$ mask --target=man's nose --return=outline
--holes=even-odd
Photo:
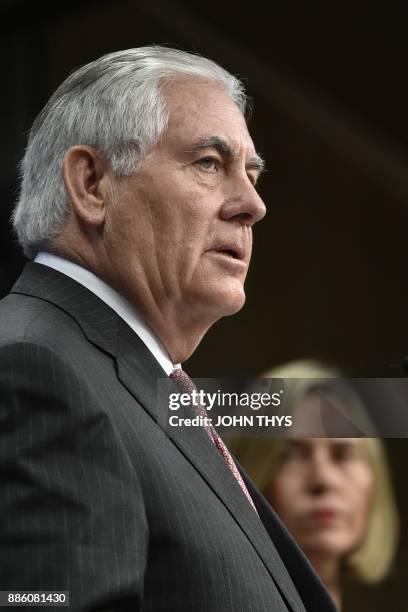
[[[228,220],[235,218],[243,223],[241,224],[252,226],[263,218],[266,213],[266,207],[262,199],[248,178],[241,180],[240,184],[235,186],[233,193],[227,198],[222,207],[221,212],[221,216],[224,220]]]

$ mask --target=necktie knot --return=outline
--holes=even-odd
[[[193,397],[193,393],[198,391],[196,386],[185,371],[180,368],[176,368],[171,372],[170,377],[176,385],[180,392],[184,394],[187,394]],[[195,414],[206,419],[202,422],[206,423],[207,413],[204,406],[192,402],[191,407]],[[211,426],[204,424],[203,426],[211,440],[214,442],[214,437],[215,429]]]
[[[197,390],[195,385],[186,372],[180,368],[176,368],[171,372],[170,376],[181,392],[191,394],[192,392]]]

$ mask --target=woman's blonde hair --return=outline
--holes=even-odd
[[[362,438],[366,456],[374,474],[374,494],[367,532],[362,545],[345,560],[346,570],[363,581],[371,583],[378,582],[388,574],[397,549],[399,530],[399,519],[384,447],[380,438]],[[280,457],[287,440],[274,438],[241,438],[229,440],[229,446],[264,495],[267,495],[273,475],[279,464]],[[293,362],[271,370],[262,375],[262,378],[291,378],[308,379],[339,378],[339,372],[314,361],[306,360]],[[306,393],[309,389],[302,381],[299,389]]]

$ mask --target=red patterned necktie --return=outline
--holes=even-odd
[[[212,425],[203,425],[208,435],[223,457],[225,461],[249,502],[255,511],[257,512],[256,508],[249,492],[233,459],[228,449]],[[181,392],[191,395],[193,391],[197,391],[196,386],[187,374],[182,369],[178,368],[173,370],[170,376]],[[204,417],[208,416],[206,411],[202,405],[192,405],[193,410],[200,416]]]

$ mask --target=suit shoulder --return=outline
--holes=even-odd
[[[56,414],[64,413],[75,420],[79,414],[81,419],[92,418],[92,414],[99,409],[99,402],[93,386],[89,381],[87,364],[96,362],[94,355],[78,353],[78,346],[85,352],[90,344],[80,339],[81,330],[77,333],[78,342],[75,338],[70,342],[65,332],[61,335],[62,324],[55,328],[55,320],[50,327],[51,318],[40,310],[37,317],[33,316],[20,320],[13,330],[2,330],[0,336],[0,424],[8,423],[7,419],[12,418],[15,423],[31,417],[34,413],[39,415],[49,410]],[[51,313],[55,310],[50,306]],[[99,360],[96,367],[100,365]]]
[[[0,301],[0,346],[24,343],[41,345],[56,349],[61,347],[64,337],[71,338],[76,335],[82,337],[82,332],[76,321],[64,311],[48,301],[33,296],[17,294],[10,294]]]
[[[4,389],[15,389],[15,385],[20,385],[22,389],[32,389],[36,387],[47,388],[48,394],[53,383],[58,382],[53,388],[56,397],[61,396],[64,385],[68,384],[71,396],[76,388],[82,392],[94,394],[91,381],[98,381],[102,371],[113,380],[114,374],[112,358],[88,340],[77,320],[62,308],[44,299],[23,294],[11,294],[0,302],[0,395],[5,393]]]

